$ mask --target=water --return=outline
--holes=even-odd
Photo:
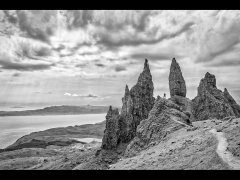
[[[63,127],[79,125],[86,124],[93,124],[104,121],[105,119],[106,114],[85,114],[81,115],[63,115],[41,116],[14,116],[0,117],[0,148],[4,148],[15,142],[16,140],[24,135],[28,134],[32,132],[40,131],[45,130],[50,128]]]

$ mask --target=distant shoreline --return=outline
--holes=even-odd
[[[71,106],[64,105],[60,106],[53,106],[47,107],[40,109],[31,110],[15,111],[0,111],[0,117],[11,116],[33,116],[40,115],[38,116],[57,115],[71,115],[90,114],[100,114],[107,113],[109,106],[94,106],[90,105],[82,106]]]

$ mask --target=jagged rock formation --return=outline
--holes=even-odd
[[[137,128],[137,132],[136,136],[131,142],[128,146],[125,152],[125,156],[127,157],[135,155],[138,152],[146,148],[150,145],[163,140],[166,136],[168,134],[181,128],[191,124],[189,120],[189,115],[181,110],[180,106],[179,106],[171,101],[160,97],[158,97],[152,109],[149,114],[149,116],[147,119],[143,120]]]
[[[222,119],[229,116],[234,116],[239,117],[240,111],[240,110],[239,106],[228,92],[226,88],[223,93],[221,90],[217,89],[216,83],[216,79],[214,75],[208,72],[204,75],[206,76],[201,80],[198,88],[198,92],[197,96],[193,99],[193,113],[195,117],[199,120],[205,120],[213,118]]]
[[[185,81],[182,75],[182,73],[180,67],[175,58],[173,58],[172,61],[170,69],[169,79],[169,83],[170,95],[172,97],[176,95],[184,97],[186,97],[186,86]]]
[[[116,112],[113,116],[110,112],[110,116],[106,116],[109,118],[106,123],[107,123],[104,137],[102,149],[114,149],[120,144],[125,143],[129,143],[135,136],[137,127],[140,123],[140,121],[147,118],[149,112],[152,108],[154,104],[153,89],[154,89],[153,85],[152,76],[149,67],[148,60],[146,59],[144,64],[144,68],[142,72],[139,77],[136,85],[132,87],[130,91],[127,85],[125,89],[125,94],[122,100],[123,105],[120,116]]]
[[[144,68],[138,79],[137,84],[131,88],[130,92],[127,85],[125,89],[125,94],[123,98],[122,99],[123,104],[122,109],[120,121],[120,133],[119,142],[127,143],[135,137],[136,133],[137,126],[139,125],[141,120],[146,119],[148,116],[149,111],[151,110],[154,104],[153,90],[154,90],[151,72],[150,71],[148,63],[148,60],[146,59],[144,64]]]
[[[115,149],[117,146],[118,135],[119,131],[118,128],[118,124],[119,114],[118,109],[112,109],[112,106],[110,106],[106,116],[106,129],[104,131],[104,135],[102,140],[102,144],[101,148],[107,150],[111,149]]]

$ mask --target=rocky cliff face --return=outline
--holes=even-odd
[[[221,119],[225,117],[232,116],[240,117],[239,116],[239,106],[228,92],[227,89],[223,92],[217,88],[216,83],[216,79],[214,75],[207,72],[204,77],[200,82],[198,89],[198,95],[193,100],[193,112],[195,116],[198,120],[204,120],[214,118]]]
[[[180,67],[175,58],[173,58],[172,61],[170,69],[169,79],[169,83],[170,95],[172,97],[176,95],[184,97],[186,97],[186,86],[185,81],[182,75],[182,73]]]
[[[147,118],[149,112],[152,108],[154,104],[153,89],[154,89],[153,85],[152,76],[149,67],[148,60],[146,59],[144,64],[144,68],[142,72],[139,77],[136,85],[132,87],[130,91],[127,85],[125,89],[125,94],[122,100],[123,105],[120,116],[116,112],[113,117],[111,112],[109,112],[110,115],[106,117],[108,117],[107,124],[103,140],[103,144],[102,149],[115,149],[118,145],[122,143],[129,143],[135,136],[137,127],[140,123],[140,121]]]
[[[137,132],[136,136],[131,142],[128,146],[125,152],[125,156],[127,157],[135,155],[138,152],[148,147],[157,143],[158,142],[163,140],[166,136],[168,134],[183,127],[187,126],[191,124],[189,120],[189,115],[183,112],[179,106],[170,100],[165,99],[158,96],[158,97],[152,109],[149,114],[149,117],[141,122],[139,126],[137,128]]]

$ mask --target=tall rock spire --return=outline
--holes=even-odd
[[[185,81],[182,75],[182,73],[180,67],[175,58],[173,58],[172,61],[170,69],[169,79],[169,83],[170,95],[172,97],[176,95],[184,97],[186,97],[186,86]]]
[[[112,106],[110,106],[106,116],[106,129],[105,127],[104,135],[102,140],[102,144],[101,148],[107,150],[111,149],[115,149],[117,147],[118,133],[118,124],[119,114],[118,109],[113,109]]]

